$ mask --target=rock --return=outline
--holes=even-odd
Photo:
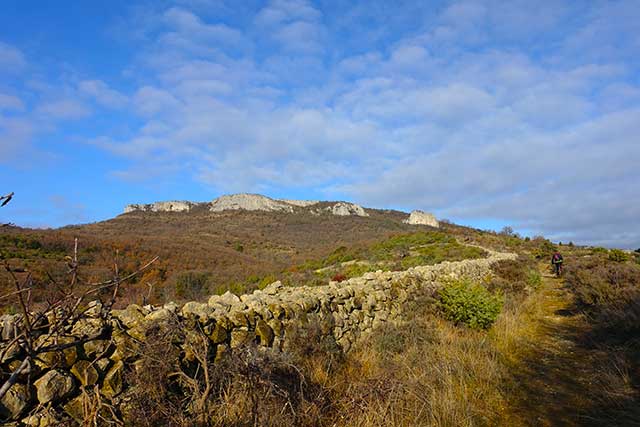
[[[28,407],[32,400],[32,393],[27,385],[18,383],[11,386],[11,387],[0,402],[0,417],[4,419],[18,419]]]
[[[57,402],[72,394],[76,389],[75,383],[72,377],[63,371],[54,369],[49,371],[40,378],[34,382],[34,386],[36,387],[38,400],[41,404],[45,404],[49,402]]]
[[[139,351],[139,347],[135,340],[123,331],[113,331],[112,338],[115,344],[115,350],[109,358],[115,361],[128,360],[136,357]]]
[[[162,307],[173,313],[177,313],[178,309],[178,305],[175,302],[171,301],[167,303]]]
[[[102,312],[103,305],[102,304],[99,300],[93,300],[88,303],[87,306],[86,311],[85,309],[84,313],[86,316],[96,318],[100,316]]]
[[[248,327],[249,325],[249,321],[246,314],[242,312],[238,311],[230,313],[229,318],[234,325],[240,327]]]
[[[95,340],[91,340],[84,343],[83,346],[84,353],[87,358],[92,358],[98,355],[106,354],[108,351],[112,341],[106,340],[97,339]]]
[[[166,201],[162,202],[157,202],[150,204],[131,204],[126,206],[123,213],[127,213],[139,211],[162,212],[186,212],[190,211],[193,207],[200,204],[187,201]]]
[[[219,302],[221,302],[225,304],[233,306],[233,305],[241,302],[240,298],[236,295],[234,294],[229,291],[228,291],[223,294],[223,295],[219,296]]]
[[[231,332],[231,339],[230,344],[232,349],[240,347],[249,343],[255,338],[255,333],[252,331],[237,329]]]
[[[82,425],[85,417],[85,404],[90,404],[90,402],[85,402],[86,396],[82,394],[67,402],[63,407],[64,411],[80,425]]]
[[[255,331],[260,340],[260,344],[264,346],[271,346],[274,338],[274,332],[268,324],[264,320],[260,319],[256,322],[256,327]]]
[[[281,281],[277,281],[272,283],[267,286],[263,289],[263,293],[264,293],[268,295],[275,295],[279,292],[284,288],[284,286]]]
[[[76,377],[82,386],[87,386],[95,384],[98,381],[99,377],[98,371],[95,368],[91,362],[85,360],[81,360],[76,362],[71,369],[71,373]]]
[[[224,343],[227,340],[228,336],[227,330],[220,324],[218,323],[217,322],[211,333],[209,337],[215,345],[216,344]]]
[[[1,337],[3,341],[8,341],[14,338],[16,332],[18,316],[12,315],[4,315],[0,317],[0,325],[2,329]]]
[[[414,210],[407,219],[402,222],[414,225],[425,225],[435,227],[439,227],[439,223],[433,214],[424,212],[419,210]]]
[[[274,331],[275,335],[280,336],[282,335],[284,331],[284,327],[282,322],[280,320],[276,319],[270,319],[267,323],[271,328]]]
[[[77,359],[77,349],[75,345],[61,350],[52,351],[39,353],[35,359],[35,363],[38,367],[47,369],[50,368],[61,367],[70,368]],[[40,348],[44,348],[52,345],[69,344],[76,342],[76,338],[68,336],[52,337],[42,336],[35,340],[35,345]]]
[[[110,398],[114,397],[121,393],[123,389],[124,365],[122,361],[117,361],[114,365],[107,373],[104,378],[101,393]]]
[[[39,413],[32,415],[21,420],[22,423],[30,427],[58,427],[61,425],[65,425],[60,422],[61,421],[54,411],[50,409],[46,409]]]
[[[85,319],[80,319],[73,325],[71,333],[75,336],[80,338],[85,337],[94,337],[98,336],[103,332],[104,324],[102,320],[97,318],[83,318]]]
[[[210,205],[210,211],[215,212],[219,212],[227,210],[269,211],[274,211],[293,212],[293,206],[288,203],[272,199],[268,197],[256,194],[235,194],[231,195],[224,195],[212,201]]]
[[[216,355],[214,361],[216,363],[220,362],[222,360],[228,355],[230,354],[230,348],[226,345],[218,345],[216,351]]]
[[[368,217],[369,215],[361,206],[351,203],[343,202],[339,202],[328,208],[325,208],[334,215],[341,216],[355,216]]]
[[[146,316],[145,317],[145,321],[152,321],[150,322],[159,321],[166,321],[172,318],[173,314],[169,309],[165,308],[163,308],[156,310],[152,311]]]
[[[101,358],[96,361],[95,365],[100,372],[100,373],[105,374],[107,374],[106,373],[113,362],[110,359],[106,358]]]
[[[207,304],[192,301],[186,303],[181,310],[181,314],[186,317],[190,317],[191,316],[197,318],[202,321],[206,321],[214,310]]]
[[[125,327],[130,328],[139,323],[142,322],[147,313],[144,309],[136,304],[132,304],[121,310],[112,310],[112,316],[120,320]]]
[[[18,342],[14,342],[12,345],[7,348],[6,347],[2,349],[3,351],[2,357],[0,361],[2,363],[6,363],[9,361],[17,359],[23,359],[23,351]]]

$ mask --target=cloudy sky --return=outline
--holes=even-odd
[[[16,199],[0,212],[0,221],[32,226],[53,226],[106,219],[119,213],[126,203],[179,199],[206,201],[225,193],[256,192],[274,197],[349,200],[371,207],[426,210],[459,223],[494,229],[507,225],[527,234],[543,234],[555,240],[635,248],[640,245],[640,1],[397,1],[213,0],[70,2],[3,0],[0,13],[0,193],[16,191]]]

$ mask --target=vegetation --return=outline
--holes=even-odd
[[[438,297],[438,306],[445,318],[452,321],[456,324],[463,324],[473,329],[487,329],[495,322],[502,307],[503,303],[503,297],[498,294],[492,294],[481,284],[472,282],[466,279],[454,280],[447,283],[439,290]]]

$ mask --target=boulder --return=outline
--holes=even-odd
[[[130,328],[139,323],[143,321],[144,317],[148,314],[144,309],[136,304],[132,304],[121,310],[112,310],[112,316],[120,320],[125,327]]]
[[[203,321],[207,320],[212,312],[213,312],[213,308],[206,304],[192,301],[186,303],[181,310],[181,314],[186,317],[195,317]]]
[[[422,210],[414,210],[407,219],[402,222],[414,225],[425,225],[435,227],[439,227],[439,223],[433,214],[421,211]]]
[[[40,378],[36,380],[34,384],[37,390],[37,394],[38,400],[41,404],[45,404],[49,402],[57,402],[72,394],[76,390],[76,386],[74,380],[70,375],[63,371],[54,369],[49,371]]]
[[[210,334],[209,337],[214,344],[218,344],[223,343],[227,340],[228,336],[227,330],[221,325],[222,324],[217,323]]]
[[[4,419],[16,419],[24,413],[25,409],[27,409],[32,400],[32,393],[28,386],[24,384],[14,384],[0,401],[0,417]]]
[[[271,346],[274,338],[274,332],[270,326],[263,320],[259,319],[256,324],[256,328],[255,330],[256,334],[259,338],[261,345],[266,346]]]
[[[117,361],[113,366],[107,373],[104,378],[101,393],[110,398],[114,397],[121,393],[123,389],[124,369],[124,365],[122,361]]]
[[[84,360],[80,360],[73,365],[71,369],[71,373],[76,377],[82,386],[88,386],[97,383],[99,376],[98,372],[91,362]]]

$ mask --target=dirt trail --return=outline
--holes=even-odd
[[[615,384],[612,380],[617,374],[614,360],[610,360],[610,355],[584,343],[590,327],[583,316],[573,311],[573,296],[564,286],[564,282],[550,273],[544,264],[539,268],[543,276],[543,285],[538,291],[542,309],[539,318],[535,319],[538,324],[536,335],[528,345],[527,355],[515,370],[514,412],[526,425],[535,426],[640,426],[640,414],[635,411],[629,413],[628,408],[616,408],[616,402],[611,400],[611,386],[624,388],[624,384]]]

